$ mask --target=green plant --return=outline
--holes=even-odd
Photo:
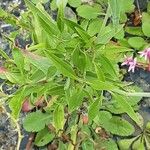
[[[17,41],[15,44],[13,36],[8,38],[12,42],[12,54],[13,58],[9,58],[2,50],[0,51],[5,60],[3,67],[0,68],[0,77],[6,80],[10,84],[15,84],[19,86],[18,90],[13,94],[8,96],[4,95],[1,99],[9,105],[13,119],[18,119],[21,109],[29,113],[26,117],[23,124],[24,128],[29,132],[33,132],[37,133],[35,139],[34,144],[38,146],[43,146],[49,143],[57,145],[58,149],[66,149],[70,150],[82,148],[83,149],[108,149],[118,149],[115,141],[111,138],[113,135],[124,136],[131,135],[134,131],[134,127],[127,121],[120,116],[125,113],[141,128],[140,121],[136,112],[136,107],[142,96],[149,97],[150,94],[141,92],[138,88],[124,83],[120,80],[119,68],[117,64],[124,53],[132,51],[132,49],[127,47],[114,44],[111,40],[112,38],[121,39],[125,36],[123,28],[126,16],[125,13],[131,11],[134,7],[132,0],[127,0],[128,7],[124,7],[123,1],[115,0],[97,0],[92,6],[69,0],[68,4],[73,7],[77,7],[78,20],[74,19],[70,20],[65,17],[64,11],[67,6],[67,0],[57,0],[55,4],[53,0],[53,7],[58,9],[57,20],[53,20],[49,14],[45,11],[43,6],[40,2],[25,0],[27,6],[29,10],[22,15],[21,20],[1,10],[1,17],[6,21],[13,21],[14,25],[20,26],[20,30],[26,31],[26,34],[32,37],[32,44],[24,49],[19,48]],[[104,95],[106,94],[110,95],[111,99]],[[104,5],[108,9],[102,9]]]

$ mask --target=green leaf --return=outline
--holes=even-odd
[[[126,136],[130,135],[134,132],[134,128],[130,123],[123,119],[119,117],[115,116],[113,116],[109,113],[105,111],[100,111],[96,122],[101,125],[104,129],[112,133],[113,134],[122,136]]]
[[[80,90],[73,91],[72,95],[67,98],[69,110],[69,112],[71,112],[78,108],[82,103],[84,95],[84,91],[83,93],[82,89],[83,91],[82,87]]]
[[[135,141],[137,137],[133,137],[135,138],[127,139],[119,140],[118,143],[120,149],[123,150],[129,150],[131,145],[134,141],[134,139]]]
[[[104,82],[97,79],[93,80],[89,80],[88,78],[87,82],[90,86],[96,90],[112,90],[117,88],[109,82]]]
[[[43,146],[47,144],[52,141],[55,136],[55,134],[54,133],[50,133],[50,132],[46,126],[44,129],[43,129],[39,132],[37,134],[35,138],[35,142],[34,140],[35,145],[39,146]]]
[[[63,17],[64,19],[64,14],[65,8],[67,4],[67,1],[69,0],[56,0],[56,4],[58,8],[57,21],[58,28],[59,28],[61,32],[64,30],[64,23],[62,19]]]
[[[140,121],[133,109],[126,99],[122,96],[118,94],[113,94],[113,96],[118,103],[127,114],[138,124],[140,124]]]
[[[144,12],[143,14],[142,12],[142,30],[145,36],[150,37],[150,32],[149,28],[150,20],[150,14]]]
[[[53,113],[53,118],[54,126],[56,129],[56,131],[60,131],[58,130],[63,129],[65,121],[64,116],[64,107],[62,105],[58,105],[60,106],[57,106]]]
[[[102,147],[107,150],[118,150],[118,149],[117,145],[115,141],[111,139],[106,139],[108,140],[102,141],[101,146]]]
[[[34,15],[38,15],[41,20],[41,24],[44,30],[45,30],[51,35],[58,35],[59,31],[57,27],[53,22],[54,22],[46,12],[47,11],[42,10],[42,11],[38,8],[31,2],[29,0],[25,0],[26,5],[28,6]]]
[[[10,100],[9,105],[10,110],[11,108],[11,113],[13,117],[17,119],[19,116],[22,106],[22,104],[24,100],[25,94],[24,96],[25,88],[26,87],[22,88],[18,91],[17,92]]]
[[[141,27],[125,27],[125,31],[130,34],[139,36],[143,36],[144,35]]]
[[[146,43],[143,38],[139,37],[132,37],[128,39],[128,42],[131,47],[138,49],[142,48]]]
[[[91,6],[87,5],[82,5],[78,7],[77,10],[78,15],[86,19],[95,19],[100,13],[97,9]]]
[[[23,127],[24,127],[26,131],[31,132],[37,132],[45,128],[45,124],[46,125],[51,122],[52,118],[51,120],[51,115],[47,113],[43,113],[40,111],[35,111],[37,112],[33,112],[27,115],[23,123]]]
[[[95,69],[97,76],[99,80],[105,82],[105,76],[103,71],[99,66],[95,64]]]
[[[79,7],[81,4],[81,0],[68,0],[69,5],[73,7]]]
[[[90,105],[88,113],[89,119],[90,120],[92,121],[97,115],[99,111],[102,104],[102,98],[98,98]]]
[[[1,49],[0,50],[0,55],[7,60],[10,60],[9,56]]]
[[[134,0],[126,0],[126,2],[123,1],[125,0],[121,0],[122,3],[121,8],[121,12],[125,13],[123,12],[129,13],[133,12],[135,7],[133,3],[134,3]]]
[[[67,4],[68,0],[56,0],[56,4],[58,8],[62,7],[65,8]]]
[[[14,60],[15,63],[22,74],[23,74],[24,70],[24,58],[22,53],[20,49],[14,48],[12,52]]]
[[[141,136],[140,138],[139,138],[133,142],[132,149],[135,150],[145,150],[144,142],[143,141]]]
[[[115,32],[114,28],[107,26],[103,28],[103,32],[102,33],[98,35],[96,42],[98,44],[107,44],[112,38],[113,37],[115,36]]]
[[[60,95],[64,94],[64,86],[60,86],[59,85],[52,87],[46,91],[48,91],[48,94],[53,95]]]
[[[99,58],[102,69],[106,74],[108,74],[114,78],[118,78],[117,75],[116,71],[113,65],[112,64],[112,63],[108,58],[103,55],[100,55]]]
[[[120,16],[121,8],[121,1],[119,0],[109,0],[109,2],[111,10],[112,16],[113,26],[115,29],[116,31],[119,25]]]
[[[83,30],[79,28],[77,28],[75,27],[76,30],[78,34],[82,39],[83,40],[87,43],[88,41],[89,43],[90,36]]]
[[[66,25],[70,28],[76,33],[78,34],[76,35],[79,35],[80,38],[81,36],[82,40],[86,41],[84,42],[89,42],[90,36],[80,25],[72,21],[67,19],[63,19]]]
[[[25,52],[24,55],[28,62],[29,62],[40,70],[43,71],[44,74],[47,74],[48,70],[51,65],[51,63],[48,58],[41,56],[35,54],[30,52]]]
[[[102,20],[98,18],[95,19],[90,21],[90,23],[88,27],[88,31],[87,31],[90,36],[94,36],[95,34],[99,33],[100,30],[102,25]]]
[[[95,150],[93,142],[90,140],[88,139],[82,142],[82,150],[87,150],[87,149],[91,150]]]
[[[70,64],[60,59],[60,58],[53,54],[47,51],[46,54],[48,57],[53,63],[56,68],[63,74],[68,77],[75,79],[77,78]]]
[[[86,68],[86,56],[84,52],[83,52],[77,47],[74,51],[72,56],[73,64],[77,67],[78,67],[80,71],[81,69],[81,72],[84,72]]]
[[[69,143],[68,148],[67,150],[74,150],[74,146],[72,145],[76,143],[76,140],[77,140],[77,132],[78,132],[78,127],[77,124],[76,125],[74,125],[71,128],[70,134],[71,134],[71,140],[72,140],[72,143],[71,142]],[[74,143],[72,144],[72,143]]]

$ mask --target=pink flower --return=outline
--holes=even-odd
[[[146,59],[150,60],[150,48],[149,48],[145,49],[145,50],[141,52],[137,52],[139,53],[141,57],[145,57],[145,60],[148,60]]]
[[[125,59],[124,62],[120,65],[122,66],[126,65],[129,66],[128,72],[132,71],[133,73],[135,69],[137,62],[135,57],[134,59],[131,57],[126,57],[125,55]]]

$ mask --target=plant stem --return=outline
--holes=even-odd
[[[20,150],[20,147],[21,141],[23,137],[22,133],[21,135],[21,130],[17,120],[9,113],[8,113],[3,105],[1,105],[2,108],[8,117],[9,118],[13,121],[16,127],[16,130],[18,134],[18,138],[16,150]]]

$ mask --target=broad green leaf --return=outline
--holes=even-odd
[[[138,124],[140,124],[140,122],[139,118],[138,118],[136,113],[135,113],[133,109],[126,99],[122,96],[118,94],[113,94],[113,96],[118,103],[127,114]]]
[[[132,149],[135,150],[145,150],[145,147],[144,142],[142,138],[143,137],[140,137],[134,141],[132,145]]]
[[[149,28],[150,20],[150,14],[144,12],[143,14],[142,12],[142,30],[145,36],[150,37],[150,32]]]
[[[25,88],[26,87],[22,88],[18,91],[17,92],[10,100],[9,105],[10,110],[11,108],[11,113],[13,117],[17,119],[19,116],[22,106],[23,100],[24,102],[25,94]]]
[[[54,126],[56,129],[56,131],[60,131],[58,130],[63,129],[65,121],[64,116],[64,107],[62,105],[58,105],[55,109],[53,113],[53,120]]]
[[[41,131],[36,134],[35,141],[34,140],[35,145],[39,146],[43,146],[47,144],[52,141],[55,136],[55,134],[50,132],[46,126],[45,128],[41,130]]]
[[[23,127],[24,127],[26,131],[31,132],[37,132],[45,128],[45,124],[46,125],[52,121],[51,117],[52,119],[52,116],[51,115],[47,113],[43,113],[40,111],[35,111],[37,112],[33,112],[27,115],[23,123]]]
[[[47,51],[45,52],[48,57],[53,63],[56,68],[63,74],[68,77],[75,79],[77,78],[70,64],[62,60],[60,60],[62,59],[53,54]]]
[[[77,8],[78,15],[86,19],[95,19],[100,13],[97,9],[89,5],[82,5]]]
[[[134,132],[134,128],[130,123],[125,120],[121,118],[116,116],[112,116],[109,112],[104,111],[100,111],[98,115],[95,120],[97,124],[101,125],[105,130],[111,132],[113,134],[122,136],[126,136],[130,135]]]
[[[133,3],[134,3],[134,0],[126,0],[126,2],[123,1],[125,0],[120,0],[122,4],[121,7],[121,12],[126,13],[124,12],[129,13],[133,12],[135,7]]]
[[[103,148],[107,150],[118,150],[118,149],[117,145],[115,141],[111,139],[107,139],[107,140],[102,141],[102,144],[100,144],[102,148]]]
[[[68,0],[69,5],[73,7],[79,7],[81,4],[81,0]]]
[[[125,31],[130,34],[139,36],[143,36],[144,35],[141,27],[125,27]]]
[[[146,43],[144,39],[140,37],[132,37],[128,39],[128,42],[131,47],[138,49],[142,48]]]
[[[118,143],[120,149],[123,150],[129,150],[131,146],[131,145],[134,141],[134,139],[135,141],[137,137],[133,137],[135,138],[127,139],[119,140]]]
[[[145,21],[142,25],[142,29],[145,36],[150,37],[150,33],[149,26],[150,23],[146,22]]]

